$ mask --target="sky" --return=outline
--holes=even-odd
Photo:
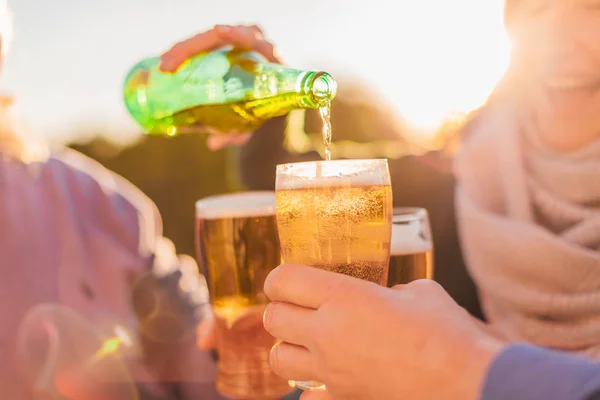
[[[14,39],[3,71],[2,90],[16,98],[16,112],[34,129],[55,140],[70,140],[92,127],[118,137],[139,131],[126,113],[122,100],[122,82],[129,68],[144,57],[158,55],[175,42],[211,27],[217,23],[257,23],[278,47],[287,64],[295,68],[325,70],[340,78],[356,77],[373,86],[396,110],[417,127],[428,129],[436,126],[450,111],[469,111],[483,102],[505,69],[508,61],[509,46],[502,25],[502,0],[305,0],[301,1],[267,0],[8,0],[14,14]]]

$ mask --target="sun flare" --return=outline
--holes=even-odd
[[[392,78],[384,74],[374,74],[373,79],[376,84],[408,122],[421,132],[434,130],[450,115],[457,112],[469,112],[483,103],[508,66],[510,45],[502,23],[502,12],[503,2],[498,0],[457,0],[453,1],[425,0],[417,2],[400,0],[400,11],[387,22],[395,21],[394,48],[394,64],[397,71]],[[390,43],[384,43],[388,48]]]

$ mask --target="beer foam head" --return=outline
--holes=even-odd
[[[284,164],[277,166],[277,190],[298,189],[311,187],[330,186],[375,186],[390,185],[390,178],[387,160],[383,159],[373,159],[359,160],[352,159],[348,160],[321,161]]]
[[[249,192],[243,192],[212,196],[207,197],[196,202],[196,217],[204,219],[237,218],[264,216],[275,215],[275,193],[271,191],[253,191]]]
[[[404,255],[424,252],[432,250],[432,244],[431,240],[427,240],[421,236],[419,228],[417,225],[399,225],[393,224],[391,238],[390,253],[392,256],[397,255]]]

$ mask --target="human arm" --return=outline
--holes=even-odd
[[[483,387],[482,400],[507,400],[512,399],[535,400],[595,400],[600,399],[600,364],[589,359],[561,352],[540,348],[525,344],[514,344],[505,348],[496,358],[490,368]]]
[[[305,392],[302,400],[349,399],[418,399],[545,400],[594,400],[600,398],[600,364],[582,357],[522,344],[505,344],[497,340],[486,325],[474,319],[454,303],[441,287],[434,282],[422,280],[390,289],[342,275],[303,266],[285,265],[273,271],[265,283],[265,292],[273,301],[265,313],[264,321],[266,329],[284,342],[272,350],[271,363],[276,372],[287,379],[320,380],[327,384],[328,392]]]

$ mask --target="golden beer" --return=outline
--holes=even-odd
[[[427,213],[424,209],[412,208],[394,209],[394,215],[392,221],[392,228],[389,271],[387,285],[391,287],[398,284],[405,284],[418,279],[433,279],[434,268],[433,255],[433,245],[430,232]]]
[[[387,282],[389,261],[392,211],[392,195],[387,160],[337,160],[279,165],[277,169],[276,196],[278,228],[283,259],[287,263],[296,263],[336,272],[371,281],[384,286]],[[308,390],[323,388],[323,383],[295,381],[295,386]]]
[[[341,273],[385,285],[387,281],[391,209],[391,187],[383,185],[377,186],[367,186],[347,187],[308,188],[277,191],[277,218],[284,262],[292,262]]]
[[[391,254],[390,261],[388,279],[388,286],[391,287],[398,284],[405,284],[418,279],[433,279],[433,255],[432,250],[422,251],[410,253],[411,249],[399,254]]]
[[[218,365],[217,388],[224,395],[238,399],[277,398],[291,391],[287,381],[278,377],[270,370],[269,353],[276,340],[263,328],[262,317],[268,301],[263,291],[264,282],[269,272],[281,263],[281,258],[275,214],[275,197],[273,192],[247,192],[206,198],[196,203],[197,228],[196,232],[198,261],[202,272],[207,278],[216,328],[216,345],[219,358]]]

